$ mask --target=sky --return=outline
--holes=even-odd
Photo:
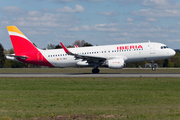
[[[67,45],[71,45],[77,40],[84,40],[89,43],[95,45],[103,45],[120,44],[129,43],[148,42],[149,39],[152,42],[158,42],[163,43],[170,47],[174,49],[180,49],[180,0],[2,0],[0,6],[0,42],[6,50],[12,48],[12,46],[6,27],[7,26],[16,25],[24,35],[32,42],[36,44],[39,49],[46,48],[48,44],[52,44],[56,45],[61,42]]]

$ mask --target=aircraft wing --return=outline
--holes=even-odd
[[[82,61],[87,61],[87,63],[92,64],[99,64],[99,65],[103,64],[106,60],[106,58],[105,57],[95,56],[83,55],[75,54],[70,51],[61,43],[60,43],[65,52],[69,55],[71,55],[75,57],[77,59],[82,59]]]

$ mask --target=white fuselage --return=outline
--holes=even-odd
[[[175,51],[169,48],[165,45],[160,43],[150,42],[145,42],[147,43],[142,43],[124,44],[120,44],[103,46],[83,47],[73,48],[69,48],[67,49],[76,54],[87,56],[93,56],[106,58],[107,60],[114,59],[123,59],[126,63],[129,62],[144,61],[159,60],[169,58],[175,55]],[[40,51],[47,60],[54,66],[58,67],[62,67],[77,66],[78,61],[79,62],[83,62],[82,59],[75,59],[75,57],[67,54],[65,52],[63,49],[54,49],[52,50],[40,50]],[[43,59],[38,61],[42,61],[43,63]]]

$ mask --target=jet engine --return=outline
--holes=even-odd
[[[107,61],[109,62],[107,63],[109,68],[112,69],[122,69],[124,67],[124,63],[125,64],[123,59],[112,59]]]

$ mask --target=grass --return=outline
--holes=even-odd
[[[145,78],[139,77],[141,78],[0,78],[0,120],[6,117],[12,119],[27,119],[40,118],[40,119],[52,117],[57,118],[63,117],[69,119],[77,118],[88,119],[120,119],[124,120],[128,119],[132,120],[136,119],[141,120],[148,119],[146,120],[159,119],[167,120],[170,119],[179,119],[180,115],[180,78]]]
[[[92,68],[0,68],[0,73],[93,73],[91,72]],[[157,68],[156,71],[152,71],[151,68],[141,68],[143,69],[137,68],[131,68],[117,69],[101,68],[100,69],[100,73],[180,73],[180,68],[164,68],[160,69],[162,68]]]

